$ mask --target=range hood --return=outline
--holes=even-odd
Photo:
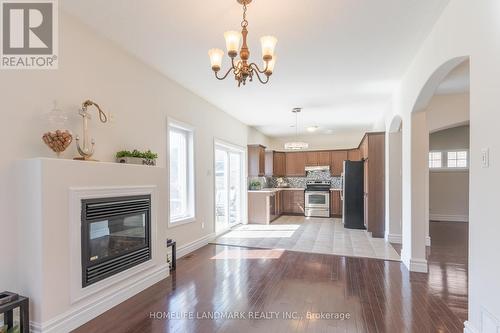
[[[305,169],[306,172],[311,171],[330,171],[330,166],[328,165],[324,165],[326,166],[306,166]]]

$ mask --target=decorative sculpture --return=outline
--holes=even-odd
[[[91,120],[91,116],[88,110],[88,107],[93,106],[97,108],[99,116],[99,118],[102,123],[106,123],[108,120],[107,116],[97,103],[90,100],[86,100],[86,101],[82,103],[82,107],[79,111],[79,115],[83,118],[83,141],[80,146],[80,137],[77,135],[75,139],[76,141],[78,153],[82,156],[73,158],[76,160],[95,161],[91,158],[94,153],[95,140],[89,138],[88,127],[88,121]]]

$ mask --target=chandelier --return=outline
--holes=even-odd
[[[248,22],[246,18],[247,6],[253,0],[237,0],[237,2],[243,6],[243,19],[241,23],[242,28],[241,33],[237,31],[228,31],[224,33],[228,55],[231,59],[231,67],[222,77],[218,74],[221,69],[222,61],[224,55],[224,51],[220,49],[210,49],[208,53],[210,58],[211,66],[218,80],[224,80],[232,72],[235,78],[238,83],[238,87],[245,85],[247,80],[253,81],[254,74],[262,84],[268,83],[274,69],[276,58],[274,52],[277,40],[274,36],[264,36],[260,39],[262,50],[262,56],[264,63],[264,68],[262,71],[256,63],[249,62],[250,52],[247,43],[248,29],[247,31]],[[236,59],[238,51],[240,60]],[[242,38],[242,44],[240,49],[240,42]]]
[[[301,150],[306,149],[310,146],[305,142],[301,142],[297,140],[296,141],[292,142],[288,142],[284,144],[284,148],[287,150]],[[299,108],[294,108],[291,112],[295,114],[295,132],[296,130],[295,138],[297,139],[298,137],[298,115],[301,111],[303,109]]]

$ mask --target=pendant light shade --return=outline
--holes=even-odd
[[[297,141],[288,142],[284,144],[284,149],[287,150],[301,150],[308,149],[309,145],[308,143],[299,141],[300,140],[296,140]],[[300,108],[294,108],[291,112],[295,114],[295,124],[296,136],[295,134],[296,139],[298,138],[298,113],[300,113],[302,109]]]

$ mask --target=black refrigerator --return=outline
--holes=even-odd
[[[342,192],[343,200],[343,223],[345,228],[354,229],[366,229],[364,225],[364,161],[344,161],[344,166],[342,180],[343,180],[342,184],[343,188]]]

